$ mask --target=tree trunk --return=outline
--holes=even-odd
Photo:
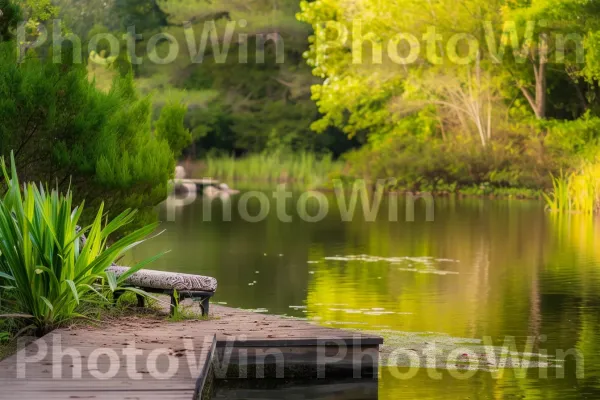
[[[535,91],[533,95],[526,87],[519,87],[526,98],[538,119],[546,119],[547,78],[546,74],[548,45],[547,36],[545,33],[540,35],[539,53],[537,63],[533,56],[532,63],[535,81]]]
[[[538,77],[536,80],[536,115],[538,119],[542,119],[546,118],[546,91],[547,87],[546,82],[546,62],[541,62],[538,69]]]

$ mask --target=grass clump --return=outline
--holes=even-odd
[[[3,341],[0,341],[0,361],[12,355],[16,352],[17,348],[17,344],[16,340],[12,339],[8,339]]]
[[[544,197],[549,210],[555,212],[578,212],[586,214],[592,214],[600,209],[600,163],[587,163],[579,171],[571,173],[567,175],[561,172],[560,176],[552,176],[553,188],[550,194],[545,194]]]
[[[231,156],[208,156],[206,160],[206,167],[203,172],[204,175],[223,180],[237,182],[296,183],[314,187],[322,185],[334,174],[342,170],[342,163],[333,160],[331,155],[319,156],[310,152],[289,153],[276,151],[249,155],[239,158]]]
[[[11,173],[7,171],[3,158],[0,161],[7,189],[0,203],[0,312],[0,318],[20,331],[31,329],[38,335],[43,335],[57,326],[76,318],[90,318],[85,311],[90,304],[109,304],[106,293],[118,290],[131,291],[144,295],[145,293],[134,288],[122,287],[122,283],[126,278],[157,257],[153,257],[134,266],[126,273],[118,277],[105,270],[127,251],[139,244],[156,228],[156,224],[147,225],[117,240],[109,246],[109,236],[133,221],[135,211],[126,210],[109,222],[103,222],[103,205],[100,206],[91,225],[79,230],[78,224],[85,204],[73,207],[71,190],[64,194],[28,183],[20,187],[15,166],[14,158],[11,153]],[[81,239],[86,234],[86,241]]]
[[[171,322],[178,322],[188,320],[207,320],[210,318],[207,316],[203,316],[197,311],[193,310],[191,306],[185,306],[181,304],[179,295],[177,291],[174,292],[175,304],[171,306],[173,307],[172,311],[168,319]]]

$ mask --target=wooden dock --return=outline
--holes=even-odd
[[[349,331],[321,327],[302,320],[260,314],[219,306],[213,306],[210,320],[173,322],[147,317],[127,318],[97,327],[81,327],[57,330],[39,339],[0,363],[0,398],[5,399],[186,399],[212,398],[211,383],[216,379],[305,378],[356,377],[357,372],[365,377],[376,375],[378,359],[378,346],[384,341],[380,338]]]
[[[178,178],[171,180],[175,184],[192,184],[199,185],[203,186],[216,185],[220,183],[218,180],[209,178],[193,179],[195,178],[188,178],[176,179]]]

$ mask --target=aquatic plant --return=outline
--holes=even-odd
[[[0,284],[3,288],[2,317],[13,319],[26,328],[35,328],[37,334],[44,334],[60,323],[86,315],[80,312],[84,303],[108,303],[104,291],[128,290],[144,295],[141,290],[119,286],[127,277],[158,256],[153,257],[134,266],[126,273],[117,278],[114,274],[104,271],[122,254],[139,244],[156,228],[156,224],[151,224],[137,230],[108,245],[109,236],[133,220],[136,211],[126,210],[109,222],[103,224],[103,205],[100,206],[91,225],[82,229],[77,226],[85,204],[72,208],[72,193],[70,189],[64,194],[28,182],[20,189],[13,155],[11,154],[11,172],[9,176],[3,157],[0,161],[7,189],[0,203]],[[85,233],[86,241],[81,239]]]
[[[554,212],[570,209],[569,188],[571,177],[571,175],[565,176],[562,170],[558,178],[551,174],[553,188],[550,194],[543,193],[543,196],[546,202],[548,209]]]
[[[554,212],[580,212],[588,214],[592,214],[600,208],[600,164],[596,163],[587,163],[579,171],[566,175],[562,173],[558,176],[552,176],[553,188],[551,194],[544,194],[544,196],[548,209]]]

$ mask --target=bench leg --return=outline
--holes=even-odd
[[[115,306],[116,308],[119,299],[120,297],[123,293],[123,291],[119,290],[120,291],[115,291],[113,294],[113,306]]]
[[[144,308],[145,306],[145,300],[144,296],[141,295],[136,293],[137,303],[137,307],[140,308]]]
[[[208,316],[209,314],[209,305],[210,297],[206,297],[200,302],[201,312],[202,316]]]

